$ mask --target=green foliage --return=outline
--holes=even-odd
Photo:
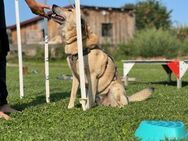
[[[188,40],[188,27],[186,26],[178,26],[180,27],[176,27],[172,29],[172,31],[175,35],[176,33],[177,38],[182,41],[186,40],[187,38]]]
[[[166,7],[160,1],[156,0],[143,0],[145,1],[140,1],[138,2],[134,5],[129,4],[124,6],[125,7],[132,7],[136,10],[135,15],[136,13],[136,25],[137,29],[152,28],[154,27],[158,29],[161,28],[166,29],[170,27],[171,23],[170,16],[172,11],[168,11]]]
[[[168,120],[183,121],[188,128],[188,108],[187,106],[188,100],[187,96],[188,82],[187,76],[184,80],[183,88],[179,89],[176,88],[176,83],[168,83],[165,81],[167,77],[166,74],[159,65],[135,65],[129,76],[134,77],[140,82],[131,83],[127,88],[127,95],[130,95],[146,87],[150,86],[155,87],[155,91],[150,99],[143,102],[131,103],[123,108],[116,108],[97,106],[86,112],[82,111],[81,106],[77,100],[75,109],[67,110],[68,101],[70,96],[71,85],[71,81],[64,80],[58,80],[56,77],[61,74],[71,74],[66,62],[56,62],[50,63],[50,79],[51,99],[51,103],[47,104],[46,105],[45,98],[44,63],[24,62],[25,65],[28,66],[29,73],[24,76],[25,97],[23,99],[19,99],[19,85],[18,68],[14,66],[7,67],[7,78],[9,94],[8,100],[13,107],[21,111],[20,113],[11,114],[12,120],[8,121],[0,120],[0,141],[83,141],[87,140],[92,141],[136,141],[134,134],[139,124],[143,120]],[[122,73],[122,63],[118,61],[118,69],[121,75]],[[32,73],[34,69],[38,73]],[[172,80],[176,80],[174,76]]]
[[[183,41],[182,42],[183,45],[180,53],[182,56],[186,56],[187,58],[188,54],[188,39],[187,39]]]
[[[44,60],[44,45],[38,44],[32,44],[28,45],[23,45],[23,56],[24,60],[36,60],[34,61],[40,60]],[[64,45],[62,44],[50,44],[49,47],[49,59],[52,60],[65,59],[67,57],[64,51]],[[10,49],[12,50],[10,53],[9,58],[11,59],[13,59],[17,58],[17,54],[18,54],[16,50],[13,51],[14,48],[16,48],[16,46],[14,46]],[[36,50],[34,52],[36,51],[36,53],[35,53],[28,55],[29,54],[25,52],[32,52],[32,50]]]
[[[168,31],[165,31],[161,29],[160,30],[152,29],[147,29],[139,31],[135,34],[135,38],[132,41],[125,45],[120,45],[119,48],[119,53],[125,56],[125,55],[141,57],[159,57],[173,58],[178,56],[179,54],[180,47],[182,46],[181,42],[175,37],[177,36],[171,35],[172,34]]]

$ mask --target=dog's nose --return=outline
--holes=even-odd
[[[53,3],[52,10],[53,11],[58,7],[60,6],[58,6],[54,4]]]

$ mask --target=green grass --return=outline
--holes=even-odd
[[[130,95],[146,87],[155,87],[155,91],[151,99],[143,102],[133,103],[121,109],[108,107],[99,106],[95,107],[88,111],[84,112],[82,110],[78,100],[75,109],[68,110],[67,108],[71,86],[71,81],[67,81],[58,80],[56,77],[62,74],[71,74],[65,61],[50,62],[50,78],[51,100],[50,104],[45,104],[45,93],[44,70],[43,62],[39,63],[27,62],[24,65],[28,66],[29,72],[28,74],[24,76],[25,97],[23,99],[19,99],[19,92],[18,71],[18,67],[8,67],[7,81],[8,85],[9,95],[8,99],[11,105],[21,111],[21,113],[11,114],[12,120],[8,121],[0,120],[0,141],[60,141],[64,140],[69,141],[78,140],[82,141],[86,140],[93,141],[132,141],[136,140],[134,137],[134,133],[139,124],[143,120],[179,120],[184,122],[188,128],[188,81],[185,76],[183,88],[179,89],[176,88],[176,83],[167,83],[166,80],[167,77],[161,66],[155,65],[136,65],[130,73],[130,77],[136,77],[137,82],[131,83],[127,88],[127,94]],[[122,75],[122,66],[121,62],[117,62],[120,75]],[[33,73],[35,69],[38,73]]]

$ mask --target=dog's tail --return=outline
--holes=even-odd
[[[143,101],[149,98],[154,91],[154,88],[148,88],[144,89],[130,96],[128,96],[128,101],[131,102]]]

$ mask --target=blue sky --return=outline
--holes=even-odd
[[[188,25],[188,14],[185,13],[188,13],[188,0],[161,0],[162,3],[167,6],[168,10],[173,10],[171,17],[172,16],[173,25],[177,26],[178,25]],[[98,6],[113,7],[119,7],[125,4],[126,3],[134,3],[138,1],[139,0],[81,0],[81,4],[86,5]],[[5,2],[6,15],[7,25],[10,25],[15,24],[15,15],[14,0],[4,0]],[[32,14],[25,2],[25,0],[19,0],[20,2],[20,17],[21,21],[34,17],[36,16]],[[62,6],[71,4],[70,3],[70,1],[74,2],[74,0],[48,0],[48,4],[50,5],[55,4]],[[43,2],[45,0],[38,0],[39,2]]]

